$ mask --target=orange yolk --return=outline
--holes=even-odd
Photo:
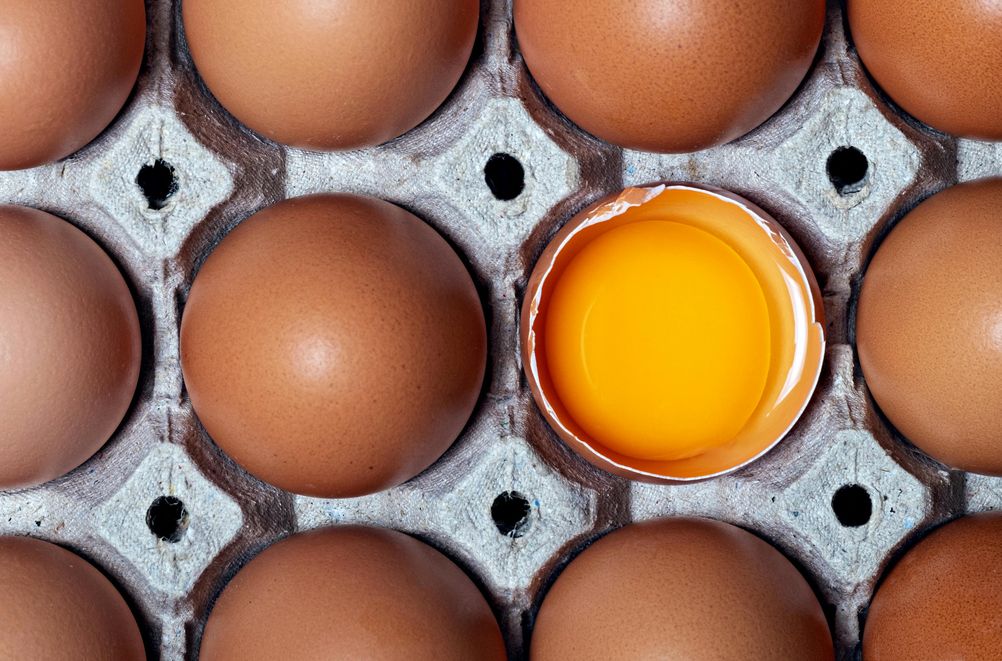
[[[728,245],[706,230],[666,219],[641,221],[623,225],[594,238],[565,266],[552,290],[544,331],[547,366],[558,398],[576,423],[596,442],[617,453],[637,459],[660,460],[684,459],[728,443],[741,431],[761,401],[770,369],[770,320],[766,299],[759,281],[744,259]]]

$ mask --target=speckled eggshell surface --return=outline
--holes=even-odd
[[[45,212],[18,206],[0,206],[0,490],[33,486],[61,476],[85,462],[112,436],[130,405],[140,372],[141,342],[138,315],[129,287],[111,259],[94,241],[70,223]]]
[[[831,661],[834,657],[832,641],[822,608],[807,582],[784,556],[763,540],[735,526],[706,519],[676,518],[631,525],[603,537],[580,554],[562,572],[544,598],[532,633],[530,657],[532,661],[634,659],[659,659],[671,661],[746,661],[750,659],[782,659],[786,661]]]
[[[635,3],[618,0],[583,0],[570,7],[565,0],[514,0],[514,14],[517,39],[530,73],[548,98],[574,122],[600,139],[629,148],[658,152],[689,152],[732,141],[762,124],[790,98],[810,68],[822,34],[825,17],[825,0],[641,0]]]
[[[126,602],[109,580],[94,567],[75,554],[51,543],[25,537],[0,537],[0,658],[14,660],[65,661],[140,661],[146,658],[143,641],[137,623]]]
[[[1002,647],[1002,573],[999,569],[999,559],[1002,555],[1002,517],[996,514],[963,517],[938,529],[922,540],[902,558],[880,585],[868,611],[863,634],[863,661],[921,661],[929,659],[955,659],[959,661],[998,661]]]
[[[183,0],[182,7],[185,32],[194,63],[210,91],[228,111],[249,128],[278,142],[315,149],[346,149],[382,144],[410,130],[430,116],[454,89],[468,63],[478,28],[479,2],[474,0]]]
[[[235,575],[212,609],[201,641],[200,660],[221,661],[308,659],[365,659],[373,661],[504,661],[506,657],[501,631],[484,597],[463,571],[438,551],[411,537],[395,531],[361,527],[335,527],[296,535],[269,547]]]
[[[0,9],[0,134],[0,170],[22,169],[63,158],[75,152],[96,138],[113,120],[126,102],[137,79],[143,55],[146,35],[144,0],[4,0]]]
[[[852,37],[865,67],[881,88],[902,108],[920,120],[942,131],[960,136],[990,140],[1002,140],[1002,24],[1002,5],[992,0],[848,0],[848,18]]]
[[[879,247],[865,273],[857,311],[856,341],[862,370],[869,389],[883,413],[906,438],[928,454],[954,468],[1002,475],[1002,298],[1002,280],[999,261],[1002,248],[1002,179],[965,183],[945,190],[922,203],[896,225]]]
[[[183,315],[181,330],[181,364],[193,407],[212,439],[241,465],[261,479],[294,492],[325,497],[355,496],[399,485],[428,467],[450,446],[465,425],[479,396],[486,360],[486,331],[482,307],[472,279],[454,250],[428,224],[397,206],[371,198],[343,195],[320,195],[285,201],[259,212],[239,225],[209,256],[195,279]]]

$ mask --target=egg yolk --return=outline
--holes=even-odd
[[[547,366],[558,398],[578,426],[596,442],[621,455],[646,460],[675,460],[691,457],[729,442],[741,431],[758,406],[766,386],[770,365],[770,325],[768,305],[759,281],[745,260],[726,243],[705,230],[666,218],[624,224],[595,237],[568,262],[552,288],[543,334]]]

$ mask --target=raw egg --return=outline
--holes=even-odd
[[[543,92],[572,121],[599,138],[628,148],[659,152],[689,152],[732,141],[762,124],[786,103],[808,72],[818,47],[825,21],[825,0],[760,0],[738,3],[728,0],[643,0],[627,3],[617,0],[584,0],[574,3],[572,11],[564,0],[515,0],[514,15],[517,38],[528,69]]]
[[[809,584],[784,556],[763,540],[735,526],[705,519],[677,518],[631,525],[603,537],[586,549],[562,571],[542,602],[531,637],[531,660],[676,659],[680,661],[737,661],[774,659],[786,661],[826,661],[834,658],[832,641],[823,611]]]
[[[1002,37],[1002,9],[997,2],[982,0],[848,0],[848,17],[852,36],[861,59],[867,70],[888,95],[908,113],[937,129],[959,136],[990,140],[1002,140]]]
[[[863,638],[863,658],[867,661],[901,661],[915,659],[953,659],[965,661],[997,661],[1002,645],[1002,575],[997,566],[1002,553],[1002,516],[992,514],[965,517],[941,527],[922,540],[893,567],[878,589],[867,614]]]
[[[400,532],[364,527],[336,527],[295,535],[269,547],[240,571],[226,587],[211,611],[202,639],[200,657],[204,661],[241,661],[245,659],[362,659],[399,660],[422,659],[500,661],[507,659],[501,631],[484,597],[463,571],[435,549]]]
[[[210,91],[228,111],[252,130],[281,143],[315,149],[347,149],[381,144],[405,133],[429,117],[453,90],[468,63],[477,31],[479,8],[478,0],[263,0],[184,0],[182,8],[185,31],[194,63]]]
[[[224,239],[206,261],[191,288],[181,325],[181,362],[192,405],[212,439],[248,471],[270,483],[297,493],[326,497],[358,496],[401,484],[426,468],[450,446],[466,423],[479,396],[486,360],[486,331],[482,307],[473,281],[457,254],[430,226],[400,207],[376,199],[344,195],[321,195],[285,201],[253,215]]]
[[[658,480],[681,480],[707,477],[737,468],[767,451],[787,433],[810,399],[819,376],[824,352],[820,297],[814,277],[802,254],[776,222],[755,206],[726,192],[687,185],[661,185],[630,189],[604,199],[576,216],[557,234],[541,256],[530,279],[522,315],[523,362],[536,402],[557,433],[585,458],[606,469],[629,477]]]
[[[1002,180],[995,179],[957,185],[931,197],[909,213],[884,239],[865,272],[857,310],[856,340],[862,371],[871,394],[891,423],[910,441],[931,456],[954,468],[1002,476],[1002,417],[1002,389],[998,388],[1002,365],[1002,288],[999,276],[999,256],[1002,252],[1002,225],[999,221],[1002,204]]]
[[[0,170],[27,168],[66,157],[91,142],[109,125],[124,105],[137,79],[144,51],[146,22],[144,0],[4,0],[0,15],[0,118],[4,127],[0,131]]]
[[[25,537],[0,537],[0,639],[0,658],[48,660],[95,659],[110,661],[141,661],[146,659],[143,641],[137,623],[126,602],[107,578],[93,566],[73,553],[51,543]]]
[[[0,489],[28,487],[59,477],[85,462],[111,437],[129,408],[139,377],[141,344],[138,314],[129,288],[112,260],[85,234],[67,222],[45,212],[17,206],[0,206],[0,419]]]

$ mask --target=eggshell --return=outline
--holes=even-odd
[[[931,456],[957,469],[1002,475],[1002,416],[1002,282],[999,275],[999,256],[1002,252],[1002,226],[999,222],[1002,205],[1002,180],[994,179],[958,185],[928,199],[907,215],[883,241],[865,272],[857,313],[856,339],[861,367],[870,391],[883,413],[907,439]]]
[[[90,238],[67,222],[44,212],[22,207],[0,205],[0,419],[0,490],[36,485],[62,475],[83,463],[109,439],[128,409],[137,384],[141,354],[139,321],[131,292],[113,262]]]
[[[478,398],[486,362],[486,333],[483,312],[474,284],[456,253],[431,227],[403,209],[376,199],[344,195],[323,195],[285,201],[254,215],[235,229],[208,258],[194,282],[184,312],[181,330],[182,368],[194,409],[211,437],[242,466],[264,480],[293,492],[326,497],[355,496],[398,485],[425,469],[446,450],[462,430]]]
[[[53,544],[25,537],[0,537],[0,629],[0,658],[54,661],[88,660],[117,661],[142,660],[146,658],[143,641],[136,621],[125,601],[108,579],[82,558]]]
[[[379,144],[405,133],[426,119],[448,97],[467,65],[477,31],[479,6],[476,0],[266,0],[185,0],[182,5],[185,33],[197,69],[211,92],[229,112],[251,129],[278,142],[315,149],[346,149]]]
[[[894,566],[878,589],[867,614],[863,635],[863,657],[865,661],[903,661],[931,659],[955,659],[965,661],[998,661],[1002,644],[1002,573],[997,568],[1002,553],[1002,518],[997,514],[964,517],[940,528],[921,541]]]
[[[381,661],[420,659],[503,661],[506,657],[504,643],[497,623],[484,597],[464,572],[436,550],[400,532],[363,527],[336,527],[295,535],[268,548],[244,567],[224,590],[210,614],[202,640],[200,656],[201,661],[241,661],[245,659],[368,659]]]
[[[822,34],[825,17],[825,0],[760,0],[738,3],[728,0],[643,0],[627,3],[616,0],[580,0],[569,10],[566,0],[515,0],[514,17],[518,42],[530,72],[546,96],[575,123],[603,140],[632,149],[660,152],[689,152],[735,140],[764,122],[790,98],[810,68]]]
[[[1002,37],[1002,14],[997,3],[983,0],[848,0],[848,18],[852,37],[865,67],[878,84],[902,108],[920,120],[942,131],[960,136],[990,140],[1002,140]]]
[[[834,659],[833,645],[823,611],[808,583],[785,557],[763,540],[735,526],[705,519],[677,518],[631,525],[603,537],[584,551],[565,568],[544,598],[532,633],[530,658],[534,661],[573,659],[580,661],[615,659],[668,659],[682,661],[745,661],[751,659],[781,659],[785,661],[824,661]]]
[[[126,101],[136,81],[144,51],[146,22],[144,0],[4,0],[0,17],[0,118],[4,127],[0,131],[0,170],[27,168],[66,157],[92,141],[111,123]]]
[[[800,417],[814,393],[825,357],[824,316],[821,294],[811,267],[795,242],[773,218],[752,203],[724,190],[692,184],[670,183],[624,189],[601,200],[577,214],[555,235],[539,258],[530,277],[522,307],[520,331],[522,358],[528,384],[543,416],[563,441],[582,457],[605,470],[628,478],[665,483],[702,480],[737,470],[765,454],[785,436]],[[758,402],[753,414],[739,419],[739,431],[687,456],[654,458],[629,454],[588,431],[573,414],[556,385],[549,354],[548,320],[554,295],[568,269],[592,241],[629,224],[668,220],[705,232],[737,254],[751,272],[768,309],[769,375],[764,388],[754,392]],[[586,332],[611,338],[610,345],[631,343],[627,350],[614,349],[605,374],[613,372],[620,360],[625,379],[603,377],[600,369],[590,370],[591,388],[608,388],[607,379],[629,396],[631,387],[667,393],[684,388],[691,371],[658,365],[667,351],[656,343],[677,334],[667,330],[663,335],[636,333],[629,337],[618,329],[598,329],[591,325],[579,340],[563,340],[578,345],[583,355],[595,338],[584,339]],[[687,323],[686,315],[669,312],[678,301],[671,297],[671,283],[650,290],[650,307],[668,310],[668,318],[650,324]],[[712,382],[692,406],[722,415],[733,415],[721,397],[715,397]],[[683,346],[682,351],[718,357],[734,350],[733,341],[732,345],[716,352],[711,344]],[[624,327],[650,318],[645,308],[623,306]],[[654,438],[663,433],[666,448],[685,434],[651,424],[645,431]],[[653,354],[649,361],[637,357],[636,346],[645,346]],[[719,379],[734,381],[736,375],[720,370]],[[640,406],[657,405],[639,395]],[[712,314],[697,321],[713,325]],[[601,306],[593,306],[599,317],[605,313]],[[737,316],[752,325],[744,311]],[[712,327],[704,334],[693,335],[714,337]],[[719,269],[718,263],[703,268]]]

